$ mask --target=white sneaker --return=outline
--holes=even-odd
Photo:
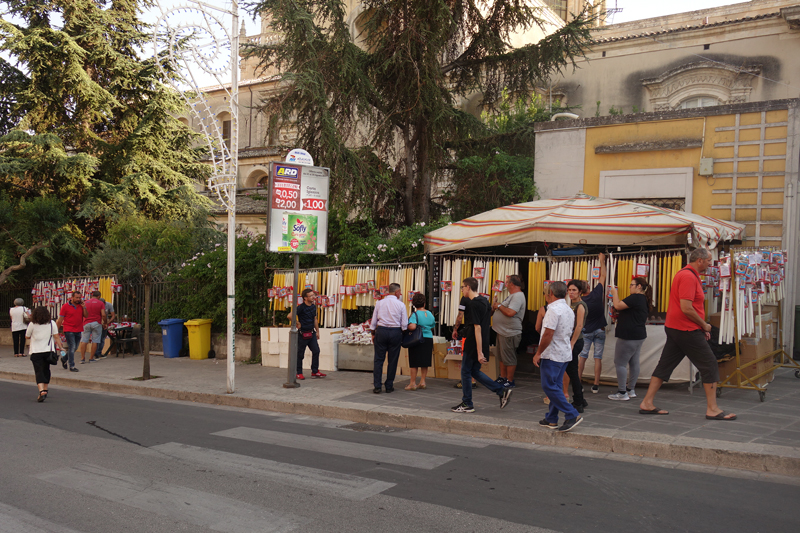
[[[628,390],[627,393],[628,397],[631,398],[636,398],[637,396],[634,390]]]
[[[622,401],[626,401],[630,400],[629,394],[625,393],[616,392],[616,393],[610,395],[607,397],[611,400]]]

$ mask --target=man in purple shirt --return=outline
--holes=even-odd
[[[370,327],[373,336],[374,356],[373,378],[374,382],[374,393],[380,393],[382,384],[383,364],[388,352],[387,376],[383,385],[387,394],[393,391],[393,383],[395,376],[401,347],[403,331],[407,329],[408,317],[406,306],[402,303],[402,292],[399,284],[393,283],[389,285],[389,294],[376,303]]]

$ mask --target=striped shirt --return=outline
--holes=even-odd
[[[388,295],[377,302],[374,311],[370,326],[373,331],[379,326],[383,327],[407,329],[408,319],[406,306],[394,295]]]

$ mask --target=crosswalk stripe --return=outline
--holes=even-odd
[[[351,475],[332,472],[314,468],[283,463],[270,460],[171,442],[145,449],[172,457],[226,472],[235,471],[253,475],[263,479],[297,488],[316,491],[351,500],[360,501],[380,493],[396,485],[395,484]]]
[[[385,433],[389,438],[394,437],[432,442],[470,448],[484,448],[492,444],[502,444],[503,441],[492,442],[488,439],[443,434],[438,432],[412,429],[408,430],[401,429]],[[283,416],[274,420],[277,422],[342,430],[355,431],[349,425],[353,424],[348,421],[306,416]]]
[[[250,533],[254,531],[274,533],[281,533],[294,530],[305,520],[288,513],[278,513],[248,504],[226,497],[179,486],[156,482],[93,465],[81,464],[73,468],[68,468],[37,474],[36,478],[59,486],[188,523],[226,533]]]
[[[76,530],[47,521],[24,510],[0,503],[0,530],[4,533],[81,533]]]
[[[240,427],[213,433],[213,435],[315,452],[403,466],[431,470],[449,462],[453,458],[442,456],[358,443],[347,442],[324,438],[284,433],[266,430],[244,427]]]

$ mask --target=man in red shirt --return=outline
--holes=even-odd
[[[68,348],[67,352],[68,354],[67,359],[61,358],[62,365],[66,370],[68,361],[70,372],[78,372],[74,362],[74,354],[79,345],[83,330],[83,322],[86,315],[86,310],[82,303],[82,299],[79,292],[73,292],[70,301],[61,306],[57,323],[58,328],[63,327],[63,331],[67,341]]]
[[[103,325],[105,325],[107,316],[105,309],[105,303],[98,298],[102,295],[99,290],[92,293],[92,298],[86,301],[85,306],[86,312],[83,325],[83,330],[79,349],[81,356],[81,364],[85,363],[85,354],[88,343],[90,357],[89,362],[95,362],[99,360],[95,358],[96,345],[100,343]]]
[[[704,320],[704,302],[705,296],[699,274],[705,271],[711,262],[710,252],[702,247],[692,251],[689,256],[689,264],[678,273],[673,279],[665,324],[665,328],[667,340],[656,368],[653,372],[647,393],[641,403],[639,413],[644,414],[667,415],[669,412],[655,407],[654,400],[656,394],[663,382],[668,381],[673,371],[686,356],[700,372],[707,403],[706,418],[710,420],[736,420],[736,414],[726,413],[718,407],[716,400],[716,389],[719,378],[718,363],[707,341],[710,337],[711,325]]]

